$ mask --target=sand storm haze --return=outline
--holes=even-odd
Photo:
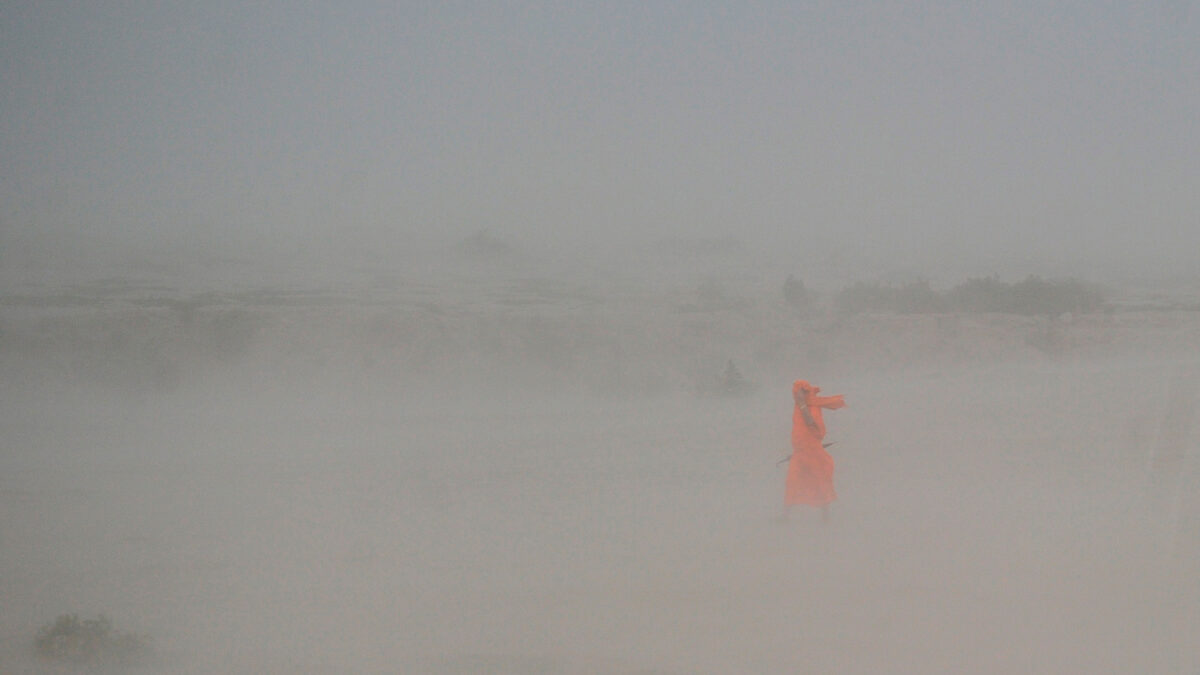
[[[392,305],[353,299],[226,299],[191,308],[149,308],[110,297],[83,308],[37,307],[28,296],[5,306],[5,349],[1,662],[8,672],[63,672],[31,651],[32,634],[60,613],[107,614],[117,627],[153,638],[149,672],[959,672],[1185,672],[1200,659],[1192,633],[1200,608],[1196,574],[1195,442],[1183,386],[1196,376],[1191,347],[1200,323],[1192,312],[1141,309],[1073,319],[1063,327],[1066,350],[1049,354],[1026,338],[1042,329],[1021,317],[882,315],[796,317],[777,299],[709,311],[681,308],[669,294],[489,305],[444,291],[439,318],[426,317],[427,286],[416,301],[395,290]],[[790,379],[799,373],[848,398],[849,407],[827,414],[839,498],[825,527],[813,509],[778,523],[791,414]],[[749,356],[739,366],[753,388],[722,396],[718,353]],[[430,339],[404,320],[415,311]]]
[[[1200,384],[1200,125],[1200,15],[1193,0],[1140,3],[685,3],[202,3],[44,2],[0,2],[0,673],[315,673],[1198,673],[1200,515],[1195,418]],[[811,510],[779,523],[795,378],[847,397],[827,418],[839,496],[826,527]],[[56,641],[58,627],[117,632]]]

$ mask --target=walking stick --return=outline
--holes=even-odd
[[[789,455],[785,457],[777,462],[776,466],[782,465],[783,463],[788,462],[791,458],[793,454],[789,454]],[[837,442],[830,442],[828,443],[823,443],[822,446],[824,448],[829,448]]]

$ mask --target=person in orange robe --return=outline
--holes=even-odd
[[[821,409],[838,409],[846,406],[842,395],[823,397],[818,395],[820,389],[803,380],[796,380],[793,385],[794,412],[791,439],[793,452],[790,458],[785,486],[784,517],[788,515],[792,506],[801,504],[821,507],[823,520],[827,520],[829,504],[837,498],[833,484],[834,461],[822,443],[826,430]]]

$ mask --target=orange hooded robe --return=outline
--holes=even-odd
[[[821,444],[826,432],[821,409],[838,409],[846,406],[842,395],[823,397],[818,396],[820,389],[802,380],[796,380],[793,385],[794,410],[791,439],[793,451],[790,459],[785,487],[785,505],[804,504],[823,507],[836,499],[833,483],[834,461]],[[809,424],[803,413],[804,408],[808,411],[813,425]]]

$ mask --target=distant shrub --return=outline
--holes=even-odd
[[[1006,312],[1010,285],[1002,282],[995,277],[969,279],[955,287],[948,294],[949,302],[954,309],[966,312]]]
[[[882,312],[913,313],[927,313],[951,311],[964,312],[989,312],[1015,314],[1056,316],[1065,313],[1086,313],[1096,311],[1103,306],[1103,293],[1095,286],[1076,280],[1046,280],[1036,276],[1030,276],[1018,283],[1005,283],[995,277],[973,278],[956,286],[946,293],[940,293],[931,288],[927,281],[921,280],[897,287],[875,283],[858,282],[843,289],[835,297],[834,306],[843,313]]]
[[[1010,285],[1000,281],[995,277],[971,279],[953,288],[948,294],[949,303],[955,310],[969,312],[989,312],[1053,316],[1065,313],[1086,313],[1098,310],[1103,305],[1103,294],[1095,287],[1077,280],[1046,280],[1032,275],[1019,282]]]
[[[697,393],[702,396],[733,397],[745,396],[754,392],[758,389],[756,384],[746,378],[737,367],[732,359],[728,359],[724,369],[719,376],[703,378],[696,388]]]
[[[122,665],[131,665],[145,657],[149,648],[149,638],[121,632],[114,630],[110,620],[102,614],[95,619],[80,620],[78,615],[60,615],[53,623],[44,625],[38,632],[34,642],[37,654],[42,658],[89,666]]]
[[[1078,280],[1047,281],[1035,276],[1031,276],[1013,285],[1013,299],[1014,311],[1018,313],[1055,315],[1069,312],[1074,313],[1086,313],[1099,309],[1103,301],[1103,295],[1099,290]]]
[[[945,311],[945,302],[941,295],[932,289],[928,281],[919,280],[897,287],[875,283],[858,282],[839,291],[834,300],[834,305],[837,310],[845,313],[880,312],[915,313],[927,313]]]
[[[513,245],[506,239],[491,234],[484,228],[454,245],[453,250],[455,254],[464,259],[475,262],[501,262],[513,259],[517,253]]]
[[[756,387],[744,377],[740,371],[735,365],[731,358],[727,363],[726,367],[721,376],[719,383],[718,390],[720,394],[728,396],[736,396],[751,393]]]
[[[679,310],[689,312],[710,312],[726,310],[737,310],[747,308],[748,302],[744,299],[729,295],[724,287],[717,279],[710,277],[702,281],[696,288],[692,295],[696,301],[682,304]]]
[[[790,274],[783,283],[782,292],[785,302],[794,309],[801,310],[806,310],[809,306],[809,300],[807,290],[803,282],[799,279]]]

